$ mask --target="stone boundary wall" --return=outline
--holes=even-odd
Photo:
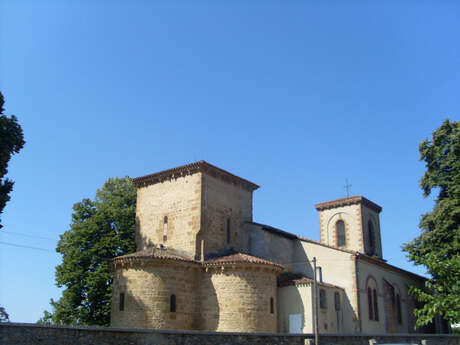
[[[54,326],[46,326],[34,324],[18,323],[0,323],[0,345],[7,345],[229,345],[233,344],[244,345],[314,345],[313,334],[307,334],[298,335],[265,333],[225,333],[198,331],[168,331],[154,330],[76,327]],[[415,335],[402,334],[398,335],[328,335],[320,336],[319,345],[348,345],[391,344],[444,345],[460,345],[460,335],[442,335],[420,334]]]

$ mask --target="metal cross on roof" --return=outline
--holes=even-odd
[[[346,185],[343,187],[345,188],[347,193],[347,197],[349,197],[350,188],[352,185],[348,183],[348,179],[346,179]]]

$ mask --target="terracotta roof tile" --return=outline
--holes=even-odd
[[[328,248],[351,254],[355,256],[360,260],[363,260],[391,270],[411,275],[416,278],[426,280],[427,278],[414,273],[392,265],[387,263],[384,259],[377,258],[371,257],[363,253],[357,251],[335,246],[327,244],[313,240],[300,236],[266,225],[258,223],[252,222],[246,222],[248,223],[260,226],[262,230],[266,231],[288,238],[311,243]]]
[[[286,273],[282,273],[278,278],[278,286],[282,287],[285,286],[300,285],[304,284],[308,285],[312,285],[314,284],[314,280],[305,276],[300,275],[295,273],[288,272]],[[342,287],[327,283],[318,281],[318,285],[320,286],[339,289],[344,290]]]
[[[205,265],[215,265],[228,264],[245,263],[265,265],[273,266],[278,268],[283,269],[283,266],[279,264],[263,259],[246,254],[242,253],[237,253],[223,256],[205,261]]]
[[[111,264],[113,265],[126,263],[141,262],[149,261],[153,259],[164,260],[168,260],[198,263],[190,257],[173,249],[165,248],[148,248],[148,249],[117,257],[111,260]]]
[[[318,210],[320,210],[332,208],[344,206],[361,203],[362,204],[379,213],[382,211],[382,207],[371,201],[362,196],[352,196],[350,197],[342,198],[329,201],[316,204],[315,207]]]
[[[290,233],[280,229],[264,224],[253,222],[247,221],[246,223],[252,224],[258,226],[259,226],[264,230],[274,233],[287,238],[294,239],[298,239],[298,236],[292,233]]]
[[[407,274],[413,277],[414,278],[425,281],[429,278],[427,278],[419,275],[409,271],[403,269],[392,265],[380,259],[372,257],[369,256],[364,254],[358,253],[358,254],[357,258],[360,260],[365,261],[369,263],[374,264],[383,268],[397,272],[398,272],[405,275]]]
[[[311,243],[319,245],[325,247],[352,254],[357,254],[357,251],[352,250],[340,247],[330,245],[320,242],[313,240],[282,230],[266,225],[254,222],[245,222],[251,224],[258,226],[260,226],[262,230],[267,231],[286,238],[302,241]]]
[[[210,175],[221,179],[222,180],[242,186],[242,187],[251,191],[258,189],[259,186],[247,180],[230,173],[203,160],[196,162],[170,169],[132,179],[134,183],[137,187],[142,187],[148,185],[179,177],[193,174],[197,172],[204,172]]]

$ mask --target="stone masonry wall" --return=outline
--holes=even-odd
[[[295,265],[296,272],[312,277],[313,275],[313,269],[310,261],[315,257],[318,259],[318,266],[322,266],[322,271],[323,281],[344,288],[345,292],[343,300],[343,311],[345,316],[343,322],[343,332],[350,333],[359,332],[359,320],[357,300],[357,291],[356,280],[354,276],[355,268],[355,264],[352,254],[305,241],[298,241],[299,246],[296,251],[296,257],[294,261],[299,262],[304,262],[303,264]]]
[[[295,247],[293,240],[262,229],[262,226],[254,224],[245,224],[245,245],[244,252],[257,257],[266,259],[273,262],[283,265],[287,271],[293,271],[292,263],[294,262],[293,256]]]
[[[362,316],[362,331],[365,333],[381,333],[390,332],[403,333],[413,333],[415,324],[412,312],[413,307],[410,307],[412,297],[408,293],[409,286],[423,287],[423,280],[414,278],[406,274],[375,265],[371,263],[359,260],[359,287]],[[385,281],[387,281],[395,287],[395,293],[400,295],[402,323],[398,324],[395,313],[390,309],[391,301],[385,300]],[[379,320],[370,320],[369,315],[367,287],[372,283],[373,281],[373,287],[376,287],[378,304]],[[393,328],[387,330],[387,319],[391,319]]]
[[[319,211],[320,223],[320,228],[321,242],[333,246],[337,246],[337,240],[335,223],[340,219],[345,222],[346,232],[346,248],[349,249],[364,252],[364,247],[361,228],[361,205],[357,204],[344,206]]]
[[[0,344],[11,345],[34,345],[38,344],[45,345],[88,345],[93,344],[104,345],[217,345],[300,345],[313,344],[313,336],[309,334],[296,335],[260,333],[224,333],[189,331],[168,331],[98,328],[86,328],[47,326],[31,324],[0,323]],[[319,337],[320,345],[369,345],[373,339],[378,343],[393,343],[439,345],[460,345],[460,336],[450,335],[412,335],[382,336],[375,335],[367,336],[338,336],[330,335]]]
[[[265,332],[277,332],[277,289],[276,280],[277,272],[272,269],[244,267],[233,267],[225,266],[223,271],[221,267],[211,268],[204,272],[201,287],[201,305],[202,325],[201,329],[221,331],[240,331],[238,330]],[[274,298],[274,312],[270,313],[270,298]]]
[[[195,173],[195,174],[161,182],[138,188],[137,193],[137,201],[136,218],[138,227],[136,236],[137,250],[144,249],[153,243],[157,244],[162,243],[169,247],[175,248],[186,251],[195,256],[199,256],[200,252],[197,238],[201,225],[201,217],[200,213],[201,203],[201,173]],[[168,217],[167,228],[167,240],[163,241],[164,231],[164,217]]]
[[[244,243],[243,229],[245,221],[252,221],[252,192],[241,187],[208,175],[203,173],[203,184],[202,191],[203,195],[202,214],[202,234],[200,238],[205,241],[205,254],[220,252],[231,247],[238,251],[244,251]],[[227,243],[227,219],[230,219],[230,243]]]
[[[111,323],[112,327],[167,329],[181,329],[186,330],[197,329],[198,315],[198,298],[197,294],[198,270],[193,264],[177,262],[171,263],[160,261],[140,267],[129,267],[116,269],[114,278]],[[176,312],[170,312],[170,302],[171,294],[176,295]],[[124,310],[119,309],[120,293],[125,293]]]

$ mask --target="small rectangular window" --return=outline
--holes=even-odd
[[[334,300],[335,310],[338,311],[341,309],[341,305],[340,296],[339,292],[335,292],[334,296]]]
[[[320,301],[320,308],[325,309],[327,309],[326,290],[320,289],[319,297]]]
[[[119,298],[119,309],[120,311],[124,311],[125,294],[124,293],[120,293]]]
[[[176,312],[176,297],[173,293],[170,297],[170,312]]]
[[[272,296],[270,299],[270,313],[273,314],[274,312],[274,299]]]
[[[168,225],[168,217],[166,216],[164,216],[163,229],[163,242],[167,242]]]

